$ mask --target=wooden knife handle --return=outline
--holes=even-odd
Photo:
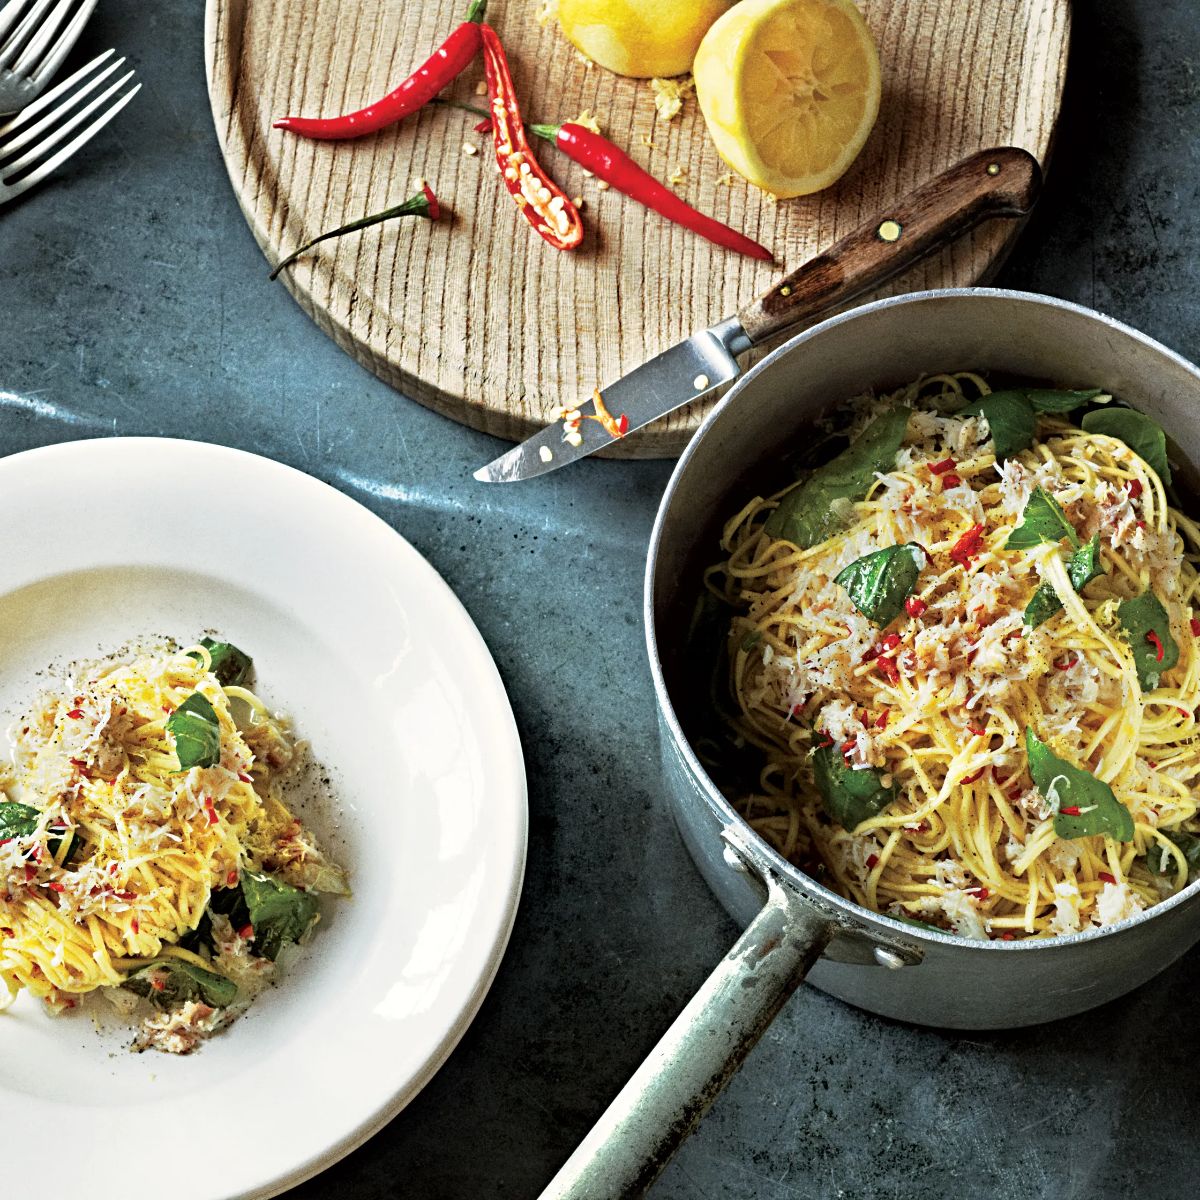
[[[1036,158],[1020,148],[1001,147],[975,153],[909,193],[877,219],[864,225],[788,275],[737,315],[751,342],[756,343],[876,287],[988,218],[1025,216],[1031,209],[1040,190],[1042,174]]]

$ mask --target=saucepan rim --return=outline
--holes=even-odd
[[[800,346],[819,338],[832,328],[859,320],[871,313],[952,298],[969,303],[985,299],[1066,310],[1100,324],[1174,361],[1194,378],[1200,393],[1200,370],[1181,355],[1133,327],[1086,306],[1036,293],[986,287],[927,290],[873,301],[832,316],[790,338],[743,375],[709,413],[677,461],[659,504],[648,547],[643,602],[646,645],[660,715],[708,805],[722,820],[746,831],[758,867],[766,867],[790,888],[823,907],[833,907],[855,926],[886,930],[890,938],[931,945],[950,946],[977,953],[1023,953],[1065,950],[1132,932],[1142,924],[1196,898],[1200,891],[1200,879],[1193,881],[1171,897],[1115,924],[1043,939],[981,940],[915,926],[867,909],[818,882],[780,854],[753,830],[710,778],[684,732],[670,696],[663,671],[654,612],[656,570],[668,518],[679,484],[708,433],[759,379]]]

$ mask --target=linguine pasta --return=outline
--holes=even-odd
[[[152,1000],[180,992],[194,1001],[158,1019],[174,1040],[168,1049],[190,1049],[194,1043],[180,1026],[180,1010],[192,1031],[209,1032],[248,1001],[270,973],[277,946],[261,947],[271,930],[292,941],[316,918],[309,891],[347,892],[343,873],[326,859],[280,798],[281,785],[298,754],[290,729],[244,687],[218,679],[208,643],[177,652],[161,646],[86,666],[60,690],[46,691],[12,729],[15,753],[2,808],[9,834],[0,841],[0,1006],[24,988],[57,1011],[96,989],[116,989],[140,979]],[[189,766],[188,728],[207,738],[212,760]],[[201,721],[194,727],[172,723],[172,716],[197,695]],[[256,897],[264,914],[257,930],[251,922]]]
[[[962,414],[964,404],[990,393],[982,377],[961,374],[929,378],[884,398],[856,401],[853,439],[874,416],[901,408],[909,417],[893,467],[875,472],[862,499],[840,501],[840,528],[806,549],[763,528],[792,490],[752,500],[723,526],[722,561],[708,570],[707,585],[733,607],[728,644],[735,738],[761,751],[758,781],[737,803],[754,828],[780,852],[864,907],[977,938],[1048,936],[1113,924],[1185,885],[1200,782],[1198,608],[1200,529],[1169,504],[1161,476],[1123,439],[1080,428],[1071,412],[1039,412],[1033,443],[999,463],[986,416]],[[837,575],[872,552],[908,544],[919,570],[899,616],[882,626],[859,610]],[[839,822],[816,774],[822,754],[853,784],[867,778],[878,781],[877,809],[849,829]],[[1034,545],[1006,549],[1006,542],[1038,505],[1063,527]],[[1069,572],[1071,548],[1093,540],[1102,572],[1078,589]],[[1134,600],[1149,593],[1160,602],[1170,631],[1133,627]],[[1039,789],[1031,773],[1031,735],[1055,756]],[[1040,590],[1052,613],[1033,625],[1027,612]],[[1107,813],[1114,819],[1101,832],[1070,837]]]

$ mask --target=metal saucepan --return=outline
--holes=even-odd
[[[707,419],[682,457],[661,502],[649,549],[645,595],[647,644],[659,705],[662,755],[669,797],[684,842],[712,890],[747,931],[694,997],[542,1196],[610,1200],[639,1194],[652,1182],[782,1005],[804,979],[851,1004],[888,1017],[951,1029],[1013,1028],[1077,1014],[1139,986],[1200,941],[1200,883],[1115,926],[1044,941],[983,942],[920,929],[865,910],[806,876],[755,835],[706,773],[689,740],[696,731],[696,654],[687,637],[703,567],[716,558],[720,523],[752,495],[781,486],[778,458],[811,438],[814,418],[826,408],[868,389],[894,389],[926,373],[973,368],[1070,386],[1103,386],[1160,422],[1173,439],[1172,457],[1185,464],[1200,464],[1200,371],[1155,341],[1094,311],[1047,297],[989,289],[933,291],[872,303],[830,319],[793,338],[747,374]]]

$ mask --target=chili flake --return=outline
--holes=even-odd
[[[597,421],[613,439],[618,439],[624,436],[628,429],[628,419],[625,413],[615,420],[608,410],[604,402],[599,388],[594,388],[593,395],[594,414],[586,414],[586,419],[591,419]]]
[[[1104,883],[1116,885],[1117,879],[1110,873],[1106,872],[1098,872],[1098,879]]]
[[[1081,815],[1081,809],[1077,806],[1061,806],[1058,811],[1063,815],[1070,816],[1077,816]]]
[[[960,536],[950,551],[950,558],[965,570],[971,566],[971,560],[981,552],[982,544],[983,524],[976,524]]]
[[[927,611],[928,605],[920,598],[915,596],[911,596],[906,599],[904,607],[909,616],[917,619]]]
[[[1141,496],[1143,490],[1143,486],[1140,480],[1136,479],[1130,479],[1127,484],[1127,488],[1130,499],[1136,499]]]
[[[1145,640],[1152,645],[1155,651],[1156,662],[1162,662],[1164,657],[1164,646],[1158,634],[1153,630],[1149,630],[1146,634]]]
[[[953,470],[957,464],[952,457],[949,457],[936,463],[930,465],[929,470],[935,476],[942,475]]]
[[[947,473],[942,478],[942,490],[944,491],[951,488],[960,486],[962,482],[960,476],[954,473]]]
[[[879,858],[877,854],[872,853],[866,860],[866,866],[870,869],[874,869],[879,862]]]

